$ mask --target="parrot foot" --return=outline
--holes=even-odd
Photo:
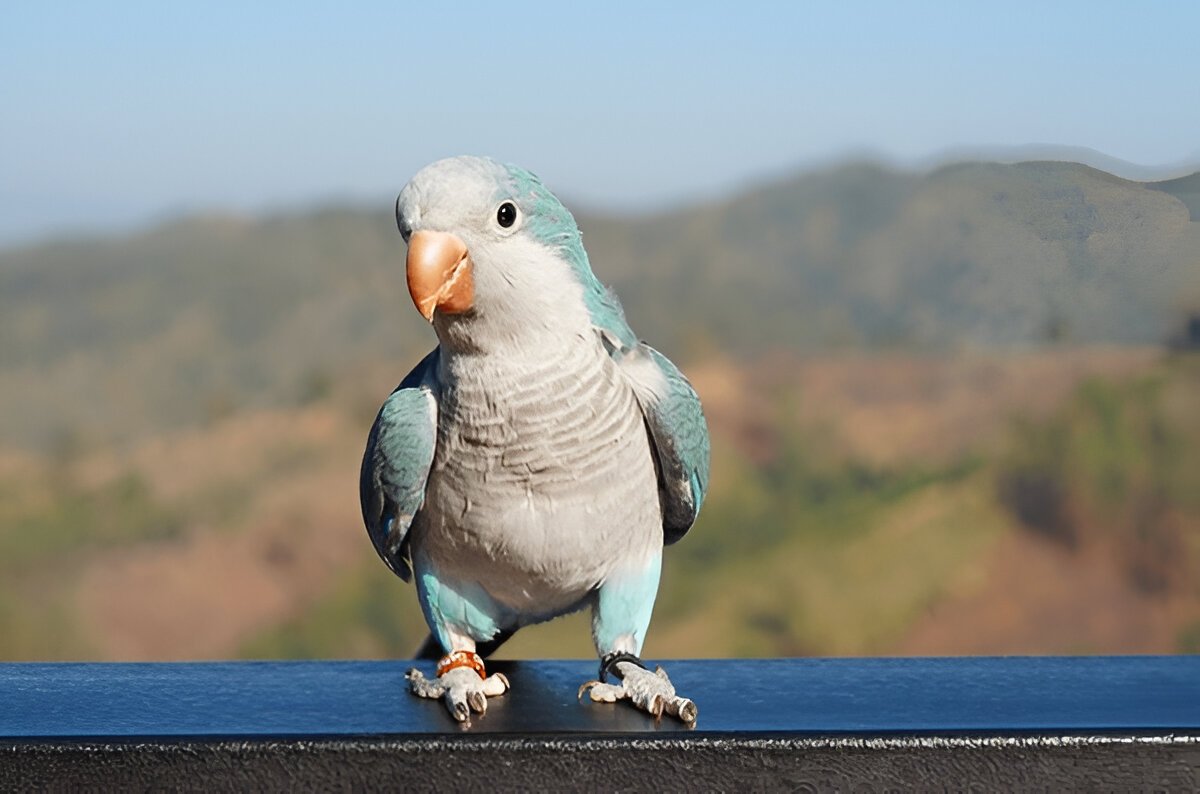
[[[699,710],[691,699],[678,696],[665,670],[660,665],[653,673],[646,669],[637,661],[617,660],[601,667],[620,678],[620,683],[616,684],[593,680],[581,685],[578,696],[581,700],[586,691],[593,702],[614,702],[627,699],[633,705],[658,719],[665,713],[678,718],[688,726],[695,725]]]
[[[420,697],[443,700],[451,716],[458,722],[469,722],[472,711],[483,715],[487,708],[487,698],[502,695],[511,687],[507,679],[501,672],[487,677],[482,661],[475,653],[456,651],[443,658],[438,665],[438,677],[431,679],[427,678],[416,668],[409,670],[406,677],[410,684],[410,691]]]

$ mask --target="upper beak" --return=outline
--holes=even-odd
[[[406,268],[409,291],[418,311],[431,322],[435,310],[448,314],[463,313],[473,306],[473,267],[466,245],[455,234],[424,230],[415,232],[409,240]]]

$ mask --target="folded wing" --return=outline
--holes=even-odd
[[[630,379],[643,414],[656,457],[660,497],[663,513],[664,543],[668,545],[683,537],[695,521],[705,496],[709,481],[710,443],[707,425],[698,396],[686,378],[670,360],[644,343],[638,343],[636,347],[626,351],[616,361]]]
[[[438,392],[436,377],[438,353],[436,348],[409,373],[383,404],[370,431],[360,473],[360,498],[364,522],[378,554],[393,571],[407,582],[411,579],[411,563],[408,550],[408,531],[424,500],[427,479],[434,456],[437,437]]]

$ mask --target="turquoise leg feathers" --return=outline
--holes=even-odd
[[[649,625],[658,588],[661,568],[661,551],[639,569],[628,570],[611,577],[600,586],[593,610],[593,637],[598,654],[603,657],[615,651],[639,655]]]
[[[593,635],[601,661],[599,680],[588,681],[579,690],[580,697],[587,693],[593,702],[629,701],[636,707],[656,717],[669,713],[689,725],[695,724],[699,711],[690,699],[678,695],[666,672],[660,666],[653,672],[646,669],[639,656],[649,623],[658,586],[661,566],[661,552],[640,569],[627,571],[604,582],[599,589],[593,613]]]
[[[463,638],[469,638],[473,643],[490,641],[501,633],[500,610],[493,600],[476,584],[454,584],[440,579],[434,571],[427,569],[418,571],[417,584],[419,601],[427,623],[431,628],[436,639],[446,651],[475,649],[461,647]]]

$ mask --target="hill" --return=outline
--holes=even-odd
[[[1195,651],[1200,645],[1200,519],[1197,415],[1200,261],[1195,204],[1199,175],[1143,185],[1077,165],[965,163],[918,175],[858,163],[778,182],[724,200],[646,218],[579,217],[597,272],[623,296],[635,329],[684,363],[706,406],[714,439],[713,488],[696,529],[668,555],[648,655]],[[433,340],[403,289],[403,247],[387,212],[343,208],[268,218],[192,217],[126,237],[56,241],[0,255],[0,657],[121,659],[405,655],[425,633],[412,592],[377,561],[357,516],[356,477],[364,436],[382,397]],[[585,615],[524,631],[504,652],[513,655],[589,655]]]
[[[799,176],[713,203],[640,219],[578,215],[596,272],[619,291],[637,332],[686,362],[716,351],[735,354],[767,350],[808,351],[832,347],[936,349],[1022,346],[1049,340],[1088,344],[1138,344],[1162,341],[1178,324],[1180,312],[1200,304],[1200,225],[1192,213],[1197,175],[1153,185],[1131,182],[1075,163],[965,163],[917,175],[859,163]],[[183,219],[130,237],[60,241],[0,253],[0,438],[25,446],[64,448],[134,439],[166,429],[206,424],[239,409],[301,405],[385,360],[393,363],[395,381],[434,340],[408,302],[403,283],[403,247],[388,212],[344,208],[262,219],[211,216]]]
[[[919,356],[896,353],[794,357],[778,354],[753,363],[713,360],[690,371],[710,415],[714,444],[713,488],[696,528],[669,551],[647,652],[651,657],[802,654],[1195,652],[1200,634],[1200,501],[1200,424],[1192,407],[1200,393],[1200,358],[1155,349],[1061,349],[1028,353]],[[179,659],[184,658],[406,656],[426,633],[413,592],[378,561],[356,514],[356,472],[367,423],[342,392],[298,408],[242,412],[201,429],[163,433],[124,451],[106,449],[51,459],[0,453],[0,659]],[[503,651],[506,656],[589,656],[591,652],[586,614],[522,631]]]

